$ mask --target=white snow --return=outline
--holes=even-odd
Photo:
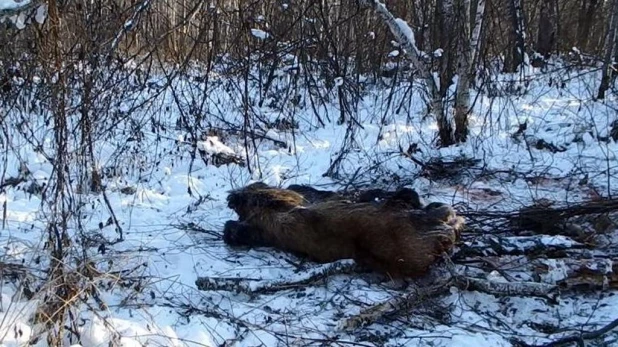
[[[13,10],[18,9],[29,4],[32,1],[28,0],[17,1],[13,0],[0,0],[0,10]]]
[[[416,42],[414,36],[413,31],[409,25],[406,21],[400,18],[396,18],[395,21],[398,26],[407,39],[409,43],[415,46]]]
[[[266,32],[260,29],[251,29],[251,32],[254,37],[264,40],[266,39],[271,36]]]
[[[389,52],[387,56],[393,58],[399,56],[400,52],[398,50],[394,50],[390,52]]]
[[[197,147],[202,150],[209,154],[216,154],[220,153],[233,155],[235,154],[234,150],[222,143],[217,136],[207,136],[204,141],[197,141]]]
[[[317,130],[308,124],[315,121],[311,107],[299,110],[300,129],[294,136],[289,132],[268,128],[266,135],[289,145],[281,149],[262,139],[248,157],[261,165],[251,173],[236,163],[217,167],[191,159],[185,131],[173,130],[178,113],[170,92],[152,102],[155,109],[171,108],[158,119],[169,131],[164,138],[145,130],[139,152],[117,150],[127,141],[120,128],[113,137],[96,142],[96,159],[103,167],[118,167],[122,172],[115,178],[105,178],[106,194],[125,235],[125,241],[110,246],[105,254],[90,250],[88,254],[100,270],[111,275],[95,280],[101,297],[109,308],[94,311],[83,304],[79,312],[81,341],[67,341],[66,345],[97,346],[115,342],[127,346],[155,345],[176,346],[218,346],[227,343],[243,346],[292,344],[313,341],[345,341],[365,345],[512,346],[511,337],[539,344],[557,336],[545,334],[539,326],[576,327],[593,322],[604,324],[617,317],[618,295],[565,297],[553,306],[538,298],[511,297],[501,298],[479,292],[451,289],[450,294],[425,304],[432,315],[403,315],[396,320],[378,323],[355,335],[335,330],[339,320],[399,293],[385,283],[377,283],[365,275],[336,275],[322,282],[269,294],[248,295],[224,291],[198,291],[194,283],[198,276],[233,279],[244,278],[250,290],[278,281],[295,281],[321,266],[311,263],[302,264],[294,256],[269,249],[231,249],[219,237],[225,221],[236,218],[225,202],[229,190],[260,179],[269,184],[288,185],[294,183],[340,187],[324,175],[346,139],[347,124],[336,125],[334,121]],[[409,96],[407,87],[399,92],[372,90],[359,102],[356,121],[363,127],[355,127],[354,148],[340,163],[340,175],[358,175],[358,180],[369,182],[384,170],[397,175],[419,191],[425,201],[462,202],[471,210],[512,210],[541,198],[559,201],[587,199],[593,188],[604,193],[617,187],[618,167],[606,167],[608,157],[614,158],[618,147],[614,142],[600,144],[596,139],[612,122],[617,101],[613,97],[603,102],[594,102],[588,93],[599,78],[597,73],[562,75],[567,86],[562,90],[539,75],[520,97],[478,95],[470,121],[470,140],[462,145],[439,149],[432,144],[436,127],[434,119],[421,119],[424,111],[422,95]],[[0,194],[0,204],[6,203],[5,228],[0,235],[2,261],[36,269],[45,229],[41,196],[27,194],[23,185]],[[449,159],[462,155],[477,158],[486,172],[513,168],[527,177],[483,177],[481,182],[447,183],[419,176],[420,168],[397,152],[415,143],[422,150],[413,155],[422,162],[437,157]],[[29,301],[21,297],[9,281],[1,289],[0,334],[3,346],[19,346],[41,330],[29,322],[39,298]],[[105,225],[111,215],[101,195],[83,195],[83,228],[91,237],[117,238],[114,225]],[[14,141],[37,182],[46,182],[54,177],[49,161],[16,133]],[[198,148],[210,154],[223,153],[245,157],[245,144],[239,138],[210,136],[197,143]],[[243,116],[234,98],[222,88],[210,94],[211,112],[230,121],[241,121]],[[521,120],[528,119],[528,134],[566,148],[564,152],[553,153],[532,148],[511,138]],[[564,264],[552,259],[542,260],[551,271],[540,276],[543,282],[554,282],[565,277]],[[50,150],[52,138],[41,117],[33,117],[31,125],[45,150]],[[571,247],[579,244],[564,236],[539,238],[542,245]],[[337,99],[319,108],[321,116],[339,114]],[[581,169],[592,173],[587,186],[575,187],[568,179],[581,179]],[[7,159],[7,171],[16,175],[20,160],[12,153]],[[579,147],[573,141],[576,125],[584,128],[584,146]],[[511,238],[513,250],[534,245],[526,238]],[[281,114],[265,107],[254,107],[261,117],[272,118]],[[525,178],[549,174],[561,180],[534,182]],[[493,271],[484,276],[495,281],[508,281],[499,271]],[[493,83],[500,88],[510,85],[510,76],[502,76]],[[402,108],[400,114],[384,107],[390,98]],[[127,195],[120,190],[130,185],[136,192]],[[438,307],[448,311],[448,319],[441,319]],[[253,36],[264,38],[263,32],[252,29]],[[14,122],[18,117],[9,113],[7,121]],[[133,116],[137,122],[146,115],[137,113]],[[43,337],[34,346],[46,346]],[[191,223],[205,232],[186,227]],[[374,169],[377,161],[383,163],[380,170]],[[138,284],[145,289],[140,292],[133,290]],[[501,194],[497,197],[488,193],[488,189]]]
[[[48,8],[46,3],[37,7],[36,13],[35,15],[35,19],[37,23],[42,24],[45,20],[47,16],[47,12]]]

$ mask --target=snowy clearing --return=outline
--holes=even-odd
[[[412,311],[349,333],[338,329],[341,320],[406,290],[367,274],[336,275],[321,282],[253,296],[231,291],[199,291],[195,285],[197,277],[243,279],[251,289],[276,281],[294,282],[323,267],[271,249],[238,250],[225,246],[220,236],[224,221],[237,218],[226,206],[227,191],[257,180],[279,186],[299,183],[332,190],[344,188],[325,176],[347,140],[354,143],[353,150],[342,156],[335,173],[366,186],[391,186],[377,179],[385,176],[417,190],[425,200],[451,203],[462,211],[512,211],[543,198],[560,202],[584,201],[597,194],[617,193],[618,169],[616,159],[618,144],[609,138],[617,104],[614,97],[603,102],[592,101],[590,94],[599,79],[596,72],[534,76],[520,97],[475,95],[470,139],[466,144],[437,150],[432,142],[437,128],[433,119],[422,120],[423,102],[416,96],[408,101],[404,87],[392,97],[403,106],[400,113],[381,114],[386,91],[372,88],[359,104],[352,141],[347,133],[348,125],[329,122],[319,130],[311,127],[313,116],[309,106],[294,116],[300,128],[294,132],[269,128],[257,142],[258,152],[246,155],[242,139],[230,134],[205,135],[196,147],[205,153],[192,162],[189,134],[176,127],[180,114],[169,91],[148,102],[162,113],[156,121],[139,114],[130,114],[131,120],[119,125],[114,136],[97,140],[96,158],[103,172],[110,207],[123,230],[124,241],[100,248],[102,238],[113,242],[118,236],[111,214],[101,194],[82,197],[81,228],[93,242],[88,254],[100,275],[93,278],[105,308],[89,298],[90,307],[80,304],[78,332],[83,346],[106,346],[111,342],[124,346],[271,346],[288,345],[373,346],[431,345],[438,346],[513,346],[515,341],[542,344],[573,333],[585,325],[587,330],[597,329],[617,318],[618,299],[613,293],[561,296],[555,304],[538,297],[499,297],[476,291],[464,291],[453,287],[448,295],[427,299]],[[6,155],[6,177],[19,177],[20,163],[25,163],[32,176],[14,187],[7,187],[0,200],[4,206],[2,263],[24,265],[36,278],[43,267],[37,259],[45,231],[41,215],[45,213],[40,194],[28,193],[33,182],[41,185],[50,179],[52,165],[43,153],[53,139],[44,118],[31,114],[29,129],[41,143],[42,151],[18,134],[10,137],[11,154]],[[2,346],[21,346],[42,328],[29,324],[40,296],[28,300],[8,281],[2,283]],[[399,151],[414,147],[408,153],[425,164],[438,157],[445,161],[463,157],[478,160],[454,181],[431,176]],[[242,118],[240,104],[221,88],[209,96],[211,117]],[[537,281],[553,284],[566,276],[565,264],[556,259],[541,259],[547,270]],[[545,237],[538,241],[545,246],[570,248],[580,244],[565,237]],[[529,272],[515,268],[522,259],[513,254],[513,266],[503,271],[525,281],[536,281]],[[242,163],[213,165],[217,153],[250,161],[253,173]],[[469,273],[488,279],[505,282],[504,274],[470,267]],[[509,238],[509,252],[535,246],[535,240]],[[132,133],[131,123],[153,124],[151,132]],[[325,120],[338,114],[336,99],[329,108],[320,110]],[[274,122],[279,114],[264,106],[256,111]],[[525,135],[513,136],[524,121],[528,123]],[[16,112],[6,118],[17,127],[20,115]],[[615,227],[607,236],[610,244],[618,237]],[[617,335],[607,335],[605,343],[616,343]],[[507,85],[511,76],[503,75],[500,83]],[[45,337],[32,344],[46,347]],[[77,347],[76,339],[65,343]]]

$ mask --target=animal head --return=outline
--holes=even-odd
[[[303,200],[303,196],[297,193],[292,191],[268,186],[262,182],[257,182],[241,188],[231,191],[227,198],[228,207],[236,212],[239,216],[239,220],[244,220],[252,215],[267,212],[280,212],[289,210],[302,204]]]
[[[452,228],[455,232],[458,240],[460,238],[460,234],[465,226],[465,220],[462,216],[457,216],[456,212],[452,206],[444,203],[437,202],[433,202],[422,208],[428,218],[435,221],[443,223]]]

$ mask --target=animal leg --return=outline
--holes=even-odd
[[[268,246],[267,242],[264,240],[262,231],[258,228],[246,223],[230,220],[225,223],[223,234],[223,239],[226,244],[233,246],[251,246],[253,247]]]

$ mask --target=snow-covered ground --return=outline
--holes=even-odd
[[[130,131],[129,122],[120,123],[114,136],[97,140],[95,151],[101,167],[122,169],[120,173],[104,179],[108,199],[126,239],[99,252],[97,242],[88,253],[102,275],[94,279],[106,307],[80,305],[77,330],[81,336],[80,346],[108,346],[111,340],[123,346],[267,346],[294,345],[363,346],[512,346],[514,339],[535,343],[547,342],[547,333],[597,328],[618,317],[618,298],[611,295],[566,296],[553,305],[540,298],[502,297],[453,288],[447,297],[428,300],[411,313],[352,332],[338,330],[339,321],[402,291],[365,274],[333,276],[325,282],[253,296],[229,291],[198,291],[195,285],[197,277],[244,279],[252,289],[270,282],[303,278],[319,264],[303,263],[293,256],[268,249],[237,250],[226,247],[220,237],[224,221],[237,218],[224,202],[228,191],[256,180],[275,185],[302,183],[330,189],[342,188],[324,175],[347,140],[354,144],[338,166],[337,174],[367,185],[390,186],[380,179],[397,180],[418,190],[425,200],[464,204],[463,210],[513,210],[542,197],[559,202],[588,199],[597,193],[617,192],[617,143],[597,141],[597,137],[607,137],[617,104],[613,97],[603,102],[591,101],[599,79],[597,74],[575,71],[550,78],[535,76],[523,96],[475,97],[470,139],[466,144],[437,150],[432,143],[437,128],[431,119],[422,121],[423,102],[407,94],[405,88],[393,94],[393,104],[401,104],[400,112],[384,111],[388,91],[372,89],[359,105],[352,138],[348,132],[348,124],[338,125],[333,121],[318,129],[308,126],[316,123],[309,105],[295,116],[301,127],[295,134],[268,128],[266,136],[289,143],[285,149],[266,139],[259,140],[257,154],[249,157],[254,172],[234,163],[217,167],[198,159],[191,163],[191,148],[184,142],[189,134],[174,127],[179,114],[169,92],[152,102],[152,109],[162,109],[156,127],[166,127],[163,137],[149,119],[138,142],[125,142]],[[36,269],[45,238],[42,197],[24,192],[27,182],[0,194],[0,202],[6,206],[0,236],[2,261]],[[0,333],[3,346],[18,346],[29,340],[38,328],[30,323],[38,299],[27,302],[7,279],[3,282]],[[52,165],[26,141],[16,134],[6,160],[7,177],[17,177],[21,160],[40,183],[50,178]],[[412,160],[398,154],[415,144],[420,150],[412,155],[423,162],[440,157],[446,161],[463,156],[481,161],[455,181],[431,179]],[[104,237],[112,241],[118,236],[102,194],[79,197],[88,203],[81,208],[83,229],[91,238]],[[232,136],[216,135],[197,145],[206,153],[237,154],[244,158],[243,143]],[[215,92],[208,101],[210,113],[240,119],[242,114],[228,94]],[[46,148],[54,137],[41,118],[32,117],[30,127]],[[538,138],[566,150],[555,153],[534,148]],[[320,111],[323,118],[338,119],[337,100]],[[528,140],[511,136],[526,120]],[[278,114],[266,107],[254,108],[259,115],[272,119]],[[577,184],[588,172],[586,185]],[[532,180],[535,175],[553,179]],[[46,345],[43,337],[35,345]]]

